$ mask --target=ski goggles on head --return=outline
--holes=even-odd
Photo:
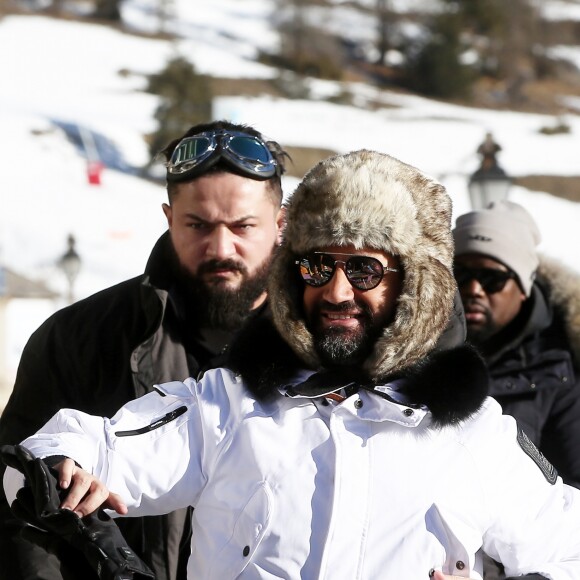
[[[321,252],[313,252],[294,262],[299,266],[300,273],[305,283],[314,287],[320,287],[328,283],[335,273],[337,264],[342,264],[346,276],[351,285],[358,290],[369,290],[378,286],[386,272],[397,272],[398,270],[384,265],[377,259],[372,257],[354,254],[345,254],[337,253],[329,254]],[[333,256],[342,256],[345,260],[338,260]]]
[[[168,181],[184,181],[201,175],[209,169],[219,161],[223,160],[236,170],[249,177],[259,180],[266,180],[280,173],[279,166],[265,142],[261,139],[246,133],[221,129],[205,132],[185,138],[177,144],[169,160],[166,164]]]
[[[501,270],[490,268],[469,268],[464,266],[456,265],[454,268],[454,275],[459,288],[460,287],[475,279],[487,294],[492,294],[497,293],[503,290],[507,282],[511,279],[517,280],[517,276],[514,272]]]

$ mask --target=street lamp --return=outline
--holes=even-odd
[[[496,155],[502,148],[493,140],[491,133],[487,133],[484,141],[479,147],[477,152],[481,155],[482,159],[480,167],[470,176],[468,186],[471,204],[473,210],[482,209],[488,207],[490,203],[502,200],[507,198],[509,189],[511,185],[511,179],[499,165]]]
[[[81,259],[75,249],[76,240],[72,234],[69,234],[67,240],[68,249],[63,255],[58,262],[58,264],[66,276],[68,283],[68,291],[67,298],[68,304],[72,304],[74,301],[74,293],[73,291],[75,282],[81,267]]]

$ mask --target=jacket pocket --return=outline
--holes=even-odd
[[[216,558],[210,576],[222,580],[232,579],[239,576],[252,560],[257,549],[261,543],[270,524],[273,505],[273,497],[268,483],[264,481],[259,483],[236,519],[233,528],[229,541],[221,550]]]

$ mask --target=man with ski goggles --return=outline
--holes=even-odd
[[[162,204],[169,226],[151,252],[145,273],[59,311],[37,330],[24,350],[12,396],[0,420],[0,443],[15,443],[39,429],[50,416],[62,408],[74,408],[111,416],[121,405],[151,390],[154,384],[189,376],[197,376],[215,365],[227,343],[250,315],[260,315],[265,306],[267,273],[282,230],[282,177],[286,155],[275,141],[268,141],[253,127],[218,121],[193,127],[165,148],[168,203]],[[0,580],[30,577],[56,580],[94,577],[81,555],[68,546],[52,555],[39,545],[18,537],[5,498],[0,496]],[[158,579],[179,580],[189,553],[189,512],[182,510],[164,515],[124,520],[119,525],[129,545],[153,570]]]
[[[506,201],[458,217],[454,231],[455,247],[454,273],[464,306],[468,340],[479,348],[485,359],[491,376],[490,393],[502,406],[504,413],[514,416],[529,438],[556,468],[566,483],[580,488],[580,344],[577,339],[580,334],[578,318],[573,315],[580,304],[580,277],[560,264],[536,253],[541,234],[529,213],[520,205]],[[487,561],[486,574],[491,578],[501,577],[495,569],[498,565]]]
[[[260,133],[251,128],[224,122],[195,126],[181,138],[170,143],[162,152],[166,158],[168,201],[163,207],[169,226],[169,232],[182,278],[189,294],[197,297],[196,319],[204,342],[214,342],[210,348],[219,353],[226,341],[215,334],[215,328],[230,331],[239,327],[250,311],[260,306],[266,300],[265,284],[273,249],[279,243],[283,222],[281,177],[284,170],[285,154],[277,143],[265,140]]]

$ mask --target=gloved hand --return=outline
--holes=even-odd
[[[47,534],[53,534],[63,539],[83,553],[101,580],[136,580],[140,578],[154,578],[154,574],[127,544],[115,522],[102,510],[80,519],[73,511],[61,509],[60,504],[67,492],[58,486],[57,472],[49,467],[42,459],[34,457],[32,453],[21,445],[11,446],[6,445],[0,448],[0,457],[5,464],[16,469],[26,476],[27,486],[19,490],[11,508],[15,516]]]

